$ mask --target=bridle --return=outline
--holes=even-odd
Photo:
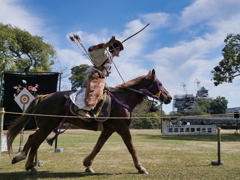
[[[156,78],[154,81],[154,83],[147,89],[140,89],[141,92],[145,95],[161,101],[160,98],[160,96],[162,92],[162,90],[158,82],[160,81]],[[156,87],[158,91],[155,95],[150,92],[151,89]]]
[[[147,99],[148,101],[152,101],[151,107],[150,107],[149,111],[151,112],[155,112],[159,109],[155,108],[154,104],[157,103],[153,100],[155,99],[159,101],[160,101],[161,105],[163,103],[160,98],[161,92],[162,94],[162,89],[159,84],[159,80],[156,78],[154,81],[154,82],[149,88],[145,89],[140,89],[140,92],[145,96],[147,96],[153,98],[152,100]],[[153,88],[157,88],[158,92],[155,95],[150,92],[150,90]]]

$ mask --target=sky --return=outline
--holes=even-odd
[[[198,89],[197,80],[201,88],[203,86],[209,90],[209,96],[215,98],[219,96],[224,97],[228,100],[228,108],[240,106],[239,100],[240,94],[239,88],[240,82],[240,77],[236,77],[232,83],[224,83],[218,86],[214,86],[211,72],[216,65],[223,59],[222,50],[225,45],[224,40],[229,33],[240,34],[240,0],[173,0],[169,1],[163,0],[130,0],[113,1],[105,0],[101,1],[97,0],[85,1],[67,0],[0,0],[0,22],[4,24],[10,24],[24,30],[28,31],[33,35],[43,36],[45,42],[53,45],[57,54],[56,65],[52,68],[56,71],[63,71],[65,75],[71,73],[71,68],[83,64],[87,64],[91,65],[90,61],[84,55],[73,42],[69,40],[69,35],[78,34],[81,38],[83,43],[86,48],[101,43],[106,42],[113,36],[122,41],[143,28],[146,24],[151,23],[146,29],[132,38],[123,43],[124,49],[119,56],[113,59],[119,71],[125,82],[142,75],[146,75],[150,70],[155,69],[158,78],[173,97],[178,94],[185,94],[186,92],[182,85],[185,84],[187,93],[195,96]],[[124,83],[123,82],[113,65],[111,74],[107,79],[107,86],[114,86]],[[71,84],[67,77],[62,79],[63,90],[71,89]],[[173,110],[173,103],[167,105],[163,105],[163,110],[167,113]]]

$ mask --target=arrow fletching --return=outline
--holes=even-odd
[[[74,34],[73,33],[74,38],[80,43],[82,42],[80,37],[78,35]]]
[[[71,41],[75,42],[74,38],[73,37],[69,35],[69,37]]]

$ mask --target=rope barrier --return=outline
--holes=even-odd
[[[189,116],[165,116],[151,117],[147,116],[149,117],[101,117],[101,118],[118,119],[136,119],[147,118],[156,119],[163,118],[167,119],[174,118],[179,118],[179,117],[183,118],[200,117],[208,117],[221,116],[225,116],[234,115],[234,113],[228,113],[226,114],[218,114],[210,115],[212,114],[207,115],[203,115]],[[60,117],[65,118],[63,117],[74,118],[81,118],[80,116],[72,116],[56,115],[39,114],[26,113],[10,112],[4,111],[0,111],[0,114],[14,114],[21,115],[38,116],[55,117]],[[87,118],[89,119],[93,118],[94,120],[95,118],[96,117],[91,117],[91,118]],[[83,118],[85,117],[81,117]],[[219,120],[221,120],[220,118]]]
[[[166,135],[188,135],[196,133],[207,132],[208,132],[207,128],[205,131],[201,131],[187,132],[183,132],[177,133],[175,132],[171,134],[163,134]],[[67,131],[64,134],[80,135],[87,135],[85,134],[81,134],[73,132],[72,131],[79,131],[79,129],[71,129],[71,131]],[[25,132],[30,131],[34,131],[37,129],[33,129],[29,130],[25,130]],[[180,126],[178,125],[170,125],[168,126],[173,126],[174,129],[174,126]],[[217,129],[212,129],[212,131],[216,131],[218,129],[216,128]],[[0,115],[2,112],[4,115],[4,111],[0,111]],[[180,125],[183,126],[187,127],[189,125]],[[160,130],[158,129],[149,129],[152,130]],[[92,136],[100,136],[98,135],[89,135]],[[28,115],[36,115],[34,114],[26,114]],[[24,114],[26,113],[16,113],[19,114]],[[136,136],[140,136],[138,135],[133,135]],[[65,116],[61,116],[59,117],[63,117]],[[144,118],[143,117],[140,117],[140,118]],[[47,115],[42,115],[45,116]],[[148,117],[144,117],[145,118],[146,118]],[[8,113],[7,111],[6,113]]]
[[[74,118],[81,118],[78,116],[71,116],[55,115],[38,114],[25,113],[11,112],[4,111],[0,111],[0,114],[13,114],[22,115],[35,116],[52,117],[60,117],[65,118],[63,117]],[[157,117],[106,117],[104,118],[115,119],[138,119],[149,118],[156,119],[163,118],[173,118],[179,117],[183,118],[186,117],[204,117],[201,115],[199,116],[171,116],[165,117],[167,116]],[[204,132],[202,131],[196,131],[192,132],[188,132],[176,133],[175,132],[172,134],[176,135],[181,134],[181,135],[185,135],[197,133]],[[235,113],[230,113],[226,114],[222,114],[209,115],[207,115],[212,117],[214,116],[225,115],[223,116],[232,115]],[[211,130],[215,131],[218,129],[213,129]],[[164,134],[167,135],[173,135],[171,134]],[[175,126],[173,125],[172,125],[173,127]],[[185,125],[180,125],[183,126]],[[206,116],[205,114],[204,116]],[[94,118],[93,116],[92,118]],[[221,120],[220,118],[219,120]],[[176,126],[178,126],[177,124]],[[206,131],[207,133],[207,130]]]

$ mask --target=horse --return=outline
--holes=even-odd
[[[86,167],[85,172],[94,173],[92,165],[94,159],[110,136],[115,132],[116,132],[120,135],[132,157],[135,167],[138,171],[138,173],[144,174],[148,174],[148,171],[143,167],[138,159],[131,136],[129,128],[131,121],[131,111],[148,96],[151,96],[158,100],[162,103],[167,104],[171,103],[172,98],[168,91],[164,87],[157,77],[154,69],[146,75],[141,76],[117,86],[111,91],[112,95],[121,103],[115,103],[113,97],[111,101],[116,104],[112,108],[108,119],[102,123],[103,129],[92,152],[83,160],[83,165]],[[79,128],[88,130],[97,131],[98,129],[98,123],[94,123],[90,126],[84,126],[85,121],[83,121],[81,117],[71,118],[67,116],[74,116],[70,111],[66,117],[66,110],[67,110],[65,94],[71,91],[59,91],[44,97],[40,96],[34,99],[26,110],[24,115],[18,118],[11,124],[7,133],[7,146],[9,156],[13,152],[12,148],[12,144],[15,138],[32,117],[27,114],[35,114],[35,121],[37,126],[37,130],[33,134],[29,135],[27,142],[25,144],[21,153],[12,159],[12,165],[23,160],[28,156],[25,166],[26,171],[30,170],[30,175],[40,174],[34,166],[34,158],[38,149],[41,144],[48,136],[48,135],[58,127],[62,120],[64,114],[67,122]],[[39,114],[43,114],[45,116],[40,116]]]

